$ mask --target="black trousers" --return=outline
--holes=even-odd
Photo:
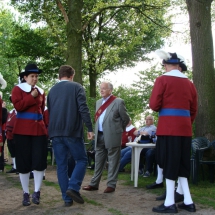
[[[12,139],[9,140],[8,138],[7,143],[8,149],[11,156],[13,159],[15,156],[15,149],[16,145],[15,147],[15,141]]]
[[[34,170],[41,171],[45,170],[47,167],[47,136],[45,135],[41,136],[37,136],[23,135],[14,134],[16,157],[15,156],[16,161],[17,171],[20,173],[27,173]]]
[[[178,177],[182,177],[189,178],[190,172],[190,168],[191,146],[191,142],[192,138],[190,137],[178,136],[157,136],[156,149],[156,158],[157,164],[161,167],[159,168],[163,168],[163,172],[164,178],[166,178],[172,180],[177,180]]]

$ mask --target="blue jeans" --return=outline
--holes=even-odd
[[[122,171],[127,164],[131,162],[131,157],[132,149],[131,147],[127,147],[121,150],[121,157],[119,171]]]
[[[155,149],[149,148],[146,148],[142,149],[142,150],[140,154],[140,157],[145,157],[146,165],[146,166],[145,170],[150,172],[151,174],[153,171],[153,164],[155,160]],[[143,169],[143,167],[144,167],[142,163],[139,164],[139,169]]]
[[[75,161],[69,151],[68,156],[68,176],[70,179],[70,175],[71,176],[76,164]]]
[[[84,143],[83,138],[69,137],[55,137],[52,139],[52,143],[57,166],[57,175],[62,194],[62,197],[65,202],[70,202],[73,200],[68,196],[66,195],[66,191],[69,189],[76,190],[74,191],[79,192],[81,185],[85,175],[87,163],[87,157]],[[75,161],[76,164],[69,180],[68,173],[68,153],[69,151],[71,155]]]

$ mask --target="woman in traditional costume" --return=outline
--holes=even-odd
[[[23,206],[30,206],[29,181],[29,176],[31,171],[34,171],[34,192],[32,195],[32,201],[35,205],[40,203],[40,190],[43,178],[44,172],[47,166],[47,133],[45,125],[43,119],[43,115],[45,104],[45,95],[44,90],[37,86],[38,76],[42,71],[34,64],[29,64],[25,67],[25,71],[24,71],[19,74],[21,83],[15,86],[12,91],[12,100],[14,107],[17,111],[16,119],[13,130],[14,138],[16,146],[16,166],[19,173],[21,183],[23,191],[23,200],[22,202]]]

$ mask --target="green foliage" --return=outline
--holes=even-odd
[[[18,81],[18,75],[17,68],[18,70],[21,66],[22,57],[18,58],[8,58],[8,56],[7,56],[11,49],[10,42],[10,40],[13,36],[14,31],[13,21],[14,23],[14,18],[12,14],[8,11],[4,9],[0,10],[0,71],[7,83],[7,85],[6,89],[2,90],[1,90],[3,94],[3,100],[5,100],[8,104],[10,94],[13,87]]]
[[[57,73],[60,65],[65,64],[65,58],[62,50],[57,47],[54,37],[49,36],[50,32],[48,28],[42,28],[32,29],[25,25],[21,26],[17,24],[14,24],[15,32],[12,39],[10,41],[11,50],[10,51],[11,54],[6,55],[10,58],[22,56],[24,58],[28,58],[32,61],[37,63],[44,71],[41,75],[40,81],[45,82],[51,80],[49,79],[57,78]]]
[[[113,0],[107,1],[99,0],[95,1],[83,0],[82,19],[82,29],[75,30],[82,32],[83,39],[82,48],[83,57],[82,58],[82,71],[84,75],[89,75],[91,91],[90,96],[96,98],[95,91],[96,81],[104,71],[112,71],[118,68],[122,68],[128,66],[133,66],[135,62],[146,60],[146,54],[160,47],[165,43],[163,39],[170,34],[170,19],[165,15],[166,11],[170,5],[168,0],[162,0],[130,1],[132,0],[122,1]],[[61,1],[61,12],[57,6],[56,2],[36,0],[32,1],[16,0],[11,0],[12,5],[16,6],[19,11],[24,14],[27,19],[34,23],[45,22],[49,27],[51,36],[55,39],[55,43],[58,44],[60,50],[66,50],[66,45],[72,43],[70,35],[73,29],[67,29],[67,22],[71,22],[71,20],[80,18],[70,14],[69,6],[72,1]],[[67,54],[70,55],[70,53],[78,50],[67,50]],[[64,54],[65,59],[69,58]],[[65,13],[62,12],[63,8]]]
[[[158,69],[156,66],[152,66],[152,67],[143,71],[139,71],[138,78],[139,76],[139,80],[133,83],[135,84],[131,85],[138,91],[139,96],[139,100],[140,104],[142,107],[142,111],[139,116],[140,124],[143,125],[145,124],[145,116],[149,114],[152,114],[155,118],[155,125],[158,118],[158,114],[156,112],[152,112],[152,111],[149,107],[149,99],[151,94],[155,79],[162,74],[163,70],[162,72],[161,68]]]
[[[134,123],[140,120],[139,115],[143,112],[143,108],[142,103],[140,99],[139,91],[138,90],[131,87],[127,87],[122,85],[120,86],[114,90],[113,94],[123,99],[129,115],[132,120],[133,124]]]
[[[9,97],[11,93],[12,88],[18,83],[18,75],[25,67],[29,62],[33,63],[37,63],[38,67],[44,71],[40,76],[40,83],[37,84],[42,86],[47,92],[50,87],[55,81],[57,77],[57,73],[59,66],[65,62],[62,52],[62,50],[58,49],[52,37],[49,36],[49,28],[43,28],[31,29],[29,25],[20,21],[19,24],[16,20],[12,14],[7,10],[1,10],[0,13],[0,66],[1,72],[4,78],[7,82],[7,89],[2,90],[3,94],[3,99],[8,103],[7,107],[9,110],[13,108],[9,101]]]
[[[110,71],[127,66],[134,66],[134,62],[142,61],[146,60],[146,54],[162,46],[163,44],[163,38],[168,35],[168,30],[163,26],[167,26],[170,24],[168,20],[163,18],[166,8],[162,1],[145,2],[139,1],[126,1],[120,4],[118,1],[110,1],[107,3],[102,1],[99,3],[89,2],[85,6],[83,20],[88,20],[97,12],[98,14],[96,18],[90,22],[83,34],[84,39],[83,46],[85,51],[83,65],[85,74],[88,74],[91,68],[98,77],[105,71]]]

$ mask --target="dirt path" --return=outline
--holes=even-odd
[[[90,192],[81,190],[81,194],[85,200],[85,204],[80,204],[74,203],[72,207],[64,208],[60,191],[53,187],[52,185],[57,183],[56,170],[56,166],[48,166],[46,173],[46,179],[42,185],[41,194],[41,203],[38,205],[32,204],[27,207],[22,206],[22,191],[21,189],[18,175],[14,174],[0,174],[0,215],[16,215],[20,214],[37,215],[67,215],[71,214],[76,215],[95,215],[93,214],[102,215],[134,215],[157,214],[152,212],[152,207],[162,204],[155,201],[155,195],[147,192],[144,188],[135,188],[132,186],[128,186],[122,185],[123,181],[119,181],[115,193],[105,194],[103,192],[106,187],[106,181],[102,180],[98,191],[94,191]],[[197,205],[197,212],[194,214],[203,215],[214,215],[215,211],[212,209],[204,208]],[[83,185],[88,185],[91,178],[90,174],[86,174]],[[179,214],[186,215],[190,213],[183,211],[179,211]],[[33,182],[32,178],[30,182],[31,186],[31,192],[33,189]]]

